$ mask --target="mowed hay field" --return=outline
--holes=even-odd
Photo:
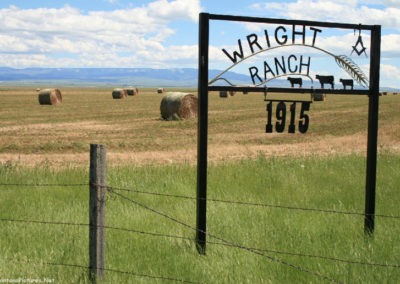
[[[112,98],[112,88],[61,88],[63,103],[55,106],[39,105],[37,91],[33,88],[2,87],[0,91],[0,161],[18,161],[25,165],[32,165],[45,162],[57,165],[88,165],[89,143],[105,144],[108,150],[110,163],[134,163],[138,164],[155,163],[195,162],[197,150],[197,118],[183,121],[165,121],[160,118],[160,101],[165,94],[158,94],[156,88],[141,89],[139,95],[117,100]],[[325,102],[313,102],[308,113],[310,120],[309,128],[307,134],[287,134],[287,128],[284,133],[265,134],[266,114],[266,104],[263,100],[263,94],[251,93],[245,96],[240,93],[227,99],[219,97],[215,91],[209,94],[209,161],[231,160],[257,156],[261,153],[268,156],[351,153],[366,153],[368,100],[367,96],[338,96],[328,95]],[[390,94],[380,98],[379,135],[379,150],[386,150],[396,154],[400,154],[400,96]],[[171,91],[189,92],[197,95],[196,90],[186,89],[171,89]],[[297,119],[300,115],[298,106]]]
[[[112,88],[60,88],[64,99],[58,106],[39,106],[35,88],[1,88],[0,96],[0,279],[39,279],[53,283],[88,283],[89,204],[89,143],[106,144],[107,155],[106,246],[106,277],[104,283],[297,283],[398,283],[400,276],[400,225],[399,221],[400,185],[400,95],[380,96],[380,106],[375,233],[371,236],[364,234],[364,210],[368,98],[363,96],[328,96],[325,102],[312,102],[309,113],[310,123],[307,134],[265,133],[267,114],[263,94],[237,94],[227,99],[219,97],[219,93],[210,93],[209,108],[209,156],[207,218],[207,255],[199,255],[195,246],[197,120],[163,121],[158,107],[164,94],[157,94],[157,89],[141,89],[139,95],[119,100],[112,100]],[[176,91],[197,93],[189,89],[172,89]]]

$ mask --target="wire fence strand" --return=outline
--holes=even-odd
[[[294,256],[310,258],[314,258],[326,260],[351,264],[355,264],[369,266],[383,267],[392,268],[400,268],[400,264],[385,264],[381,263],[365,262],[353,260],[349,260],[337,258],[326,256],[315,255],[299,253],[287,252],[277,250],[249,247],[252,249],[263,252],[274,253],[278,254]],[[215,245],[228,246],[232,246],[229,244],[219,242],[215,242],[209,241],[208,243]]]
[[[189,283],[198,284],[203,282],[192,281],[190,280],[181,279],[173,277],[167,276],[159,276],[147,274],[141,274],[129,271],[125,271],[111,268],[96,268],[104,271],[113,273],[124,274],[140,278],[145,278],[161,280],[166,281],[186,283]],[[27,263],[36,265],[41,264],[41,265],[56,266],[75,268],[78,268],[88,270],[93,268],[88,266],[76,264],[49,262],[39,261],[35,262],[31,260],[17,260],[13,259],[12,261],[16,261],[20,263]]]
[[[44,187],[77,187],[88,186],[88,183],[80,183],[72,184],[74,183],[65,184],[61,184],[59,183],[55,184],[51,184],[45,183],[47,184],[35,183],[29,184],[11,183],[0,183],[0,186],[3,187],[9,186],[12,187],[17,187],[26,188],[33,187],[31,188]]]
[[[278,254],[321,259],[352,264],[356,264],[370,266],[385,267],[396,268],[400,268],[400,264],[385,264],[381,263],[365,262],[354,260],[349,260],[327,256],[315,255],[283,251],[272,249],[249,247],[250,249],[262,252],[274,253]],[[148,232],[141,230],[111,226],[95,226],[101,228],[112,230],[121,231],[145,235],[156,237],[170,238],[175,239],[180,239],[188,241],[193,241],[193,238],[182,236],[173,235],[154,232]],[[0,222],[32,223],[33,224],[58,225],[70,226],[74,226],[95,227],[91,225],[86,223],[77,223],[67,222],[51,221],[33,220],[29,220],[6,218],[0,218]],[[232,247],[237,247],[229,243],[221,242],[215,242],[209,241],[210,244],[217,245]]]
[[[298,270],[318,277],[325,280],[329,281],[333,283],[343,283],[339,281],[328,276],[322,274],[318,272],[313,271],[277,258],[268,255],[262,252],[246,247],[242,245],[231,242],[215,235],[211,234],[207,232],[201,232],[206,234],[211,237],[240,249],[247,251],[252,253],[266,258],[272,261],[294,268]],[[185,227],[195,231],[200,231],[195,228],[164,213],[158,211],[150,207],[130,198],[118,193],[111,191],[111,193],[115,194],[123,199],[128,201],[145,209],[170,220]]]
[[[108,229],[113,230],[129,232],[141,234],[145,235],[149,235],[157,237],[162,237],[180,239],[188,240],[192,240],[191,238],[180,236],[166,234],[147,232],[139,230],[112,226],[95,226],[85,223],[75,223],[69,222],[53,221],[31,220],[22,219],[4,218],[0,218],[0,222],[5,222],[28,223],[37,224],[54,225],[73,226],[94,227]]]
[[[211,198],[207,198],[206,200],[212,202],[232,204],[250,206],[261,207],[265,207],[290,210],[309,211],[325,213],[351,215],[361,216],[372,215],[359,212],[343,211],[339,210],[327,209],[309,208],[289,206],[283,205],[278,205],[262,203],[251,202],[239,201],[227,200]],[[178,198],[182,199],[195,200],[205,200],[205,199],[191,196],[179,195],[161,193],[144,191],[137,190],[124,188],[112,187],[108,186],[107,188],[112,191],[122,191],[150,195],[156,196]],[[389,218],[400,219],[400,216],[378,214],[374,214],[375,217]]]
[[[351,215],[356,216],[360,216],[365,217],[369,215],[374,215],[375,217],[395,219],[400,219],[400,215],[375,214],[371,214],[360,212],[327,209],[311,208],[282,205],[262,203],[241,201],[228,200],[213,198],[207,198],[206,200],[210,202],[231,204],[249,206],[271,208],[290,210],[294,210],[308,212],[315,212],[331,214]],[[109,191],[122,191],[135,193],[156,196],[173,198],[177,198],[189,200],[204,200],[204,199],[191,196],[171,194],[143,191],[133,189],[114,187],[110,186],[106,186]],[[88,183],[66,184],[16,184],[18,183],[10,184],[2,183],[0,186],[9,186],[32,187],[75,187],[88,186]],[[10,189],[1,189],[4,190],[12,190]]]

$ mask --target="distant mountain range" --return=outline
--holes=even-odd
[[[16,83],[24,85],[43,85],[41,84],[55,85],[132,85],[140,87],[152,87],[156,86],[163,87],[196,87],[198,79],[198,70],[194,68],[155,69],[151,68],[33,68],[17,69],[5,67],[0,67],[0,84],[9,83]],[[235,82],[244,82],[248,81],[248,76],[231,72],[228,72],[230,78],[234,79]],[[217,70],[208,70],[211,79],[222,71]]]
[[[194,68],[180,68],[164,69],[142,68],[28,68],[20,69],[5,67],[0,67],[0,85],[55,86],[126,86],[149,87],[197,87],[198,75],[198,69]],[[236,84],[245,85],[249,85],[249,76],[232,72],[228,72],[223,75]],[[288,87],[290,86],[286,78],[274,80],[274,87]],[[221,70],[209,70],[209,77],[213,78],[221,72]],[[400,90],[386,87],[381,87],[381,91],[394,92],[399,92]],[[306,81],[303,88],[310,84]],[[220,84],[225,84],[222,80]]]

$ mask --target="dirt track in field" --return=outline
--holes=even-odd
[[[248,158],[254,158],[262,154],[267,157],[278,156],[290,156],[297,157],[301,156],[318,155],[324,156],[329,155],[343,155],[353,153],[362,154],[366,154],[367,142],[366,135],[356,134],[351,136],[339,137],[326,137],[316,140],[311,143],[299,143],[272,145],[242,145],[238,144],[224,145],[216,145],[210,144],[208,150],[208,158],[210,163],[231,160],[238,160]],[[107,152],[107,161],[110,166],[126,164],[138,165],[183,163],[196,164],[197,152],[196,146],[191,150],[159,151],[125,152]],[[46,164],[56,167],[60,167],[69,166],[74,167],[78,166],[89,167],[89,153],[69,154],[10,154],[4,153],[0,155],[0,162],[5,163],[10,162],[19,163],[25,166],[34,166]],[[380,138],[385,142],[378,145],[378,150],[384,149],[400,155],[400,143],[397,141],[390,141],[384,137]]]

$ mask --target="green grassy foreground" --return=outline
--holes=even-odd
[[[208,240],[206,256],[199,255],[194,244],[196,204],[194,199],[144,194],[148,192],[195,198],[196,194],[196,167],[187,164],[137,167],[127,165],[108,168],[108,185],[127,199],[108,192],[106,216],[107,229],[106,242],[106,283],[173,283],[179,280],[200,283],[329,283],[333,281],[348,283],[396,283],[400,278],[400,221],[396,218],[376,217],[376,229],[373,237],[365,237],[363,230],[363,215],[318,212],[304,209],[322,209],[334,211],[363,213],[365,184],[365,156],[349,155],[322,157],[312,156],[300,158],[266,158],[261,156],[254,160],[228,161],[210,166],[208,185]],[[18,164],[6,163],[0,166],[0,179],[3,184],[54,184],[59,186],[0,186],[0,279],[49,279],[57,283],[88,283],[88,227],[80,224],[88,224],[88,169],[68,168],[56,169],[48,166],[26,167]],[[376,215],[399,216],[400,156],[381,152],[378,162]],[[5,221],[5,219],[72,223],[68,225]],[[260,206],[221,202],[217,200],[264,204]],[[185,226],[169,219],[165,215],[182,222]],[[253,248],[248,251],[235,245]],[[290,209],[281,207],[293,207],[302,209]],[[143,205],[158,212],[150,211]]]

